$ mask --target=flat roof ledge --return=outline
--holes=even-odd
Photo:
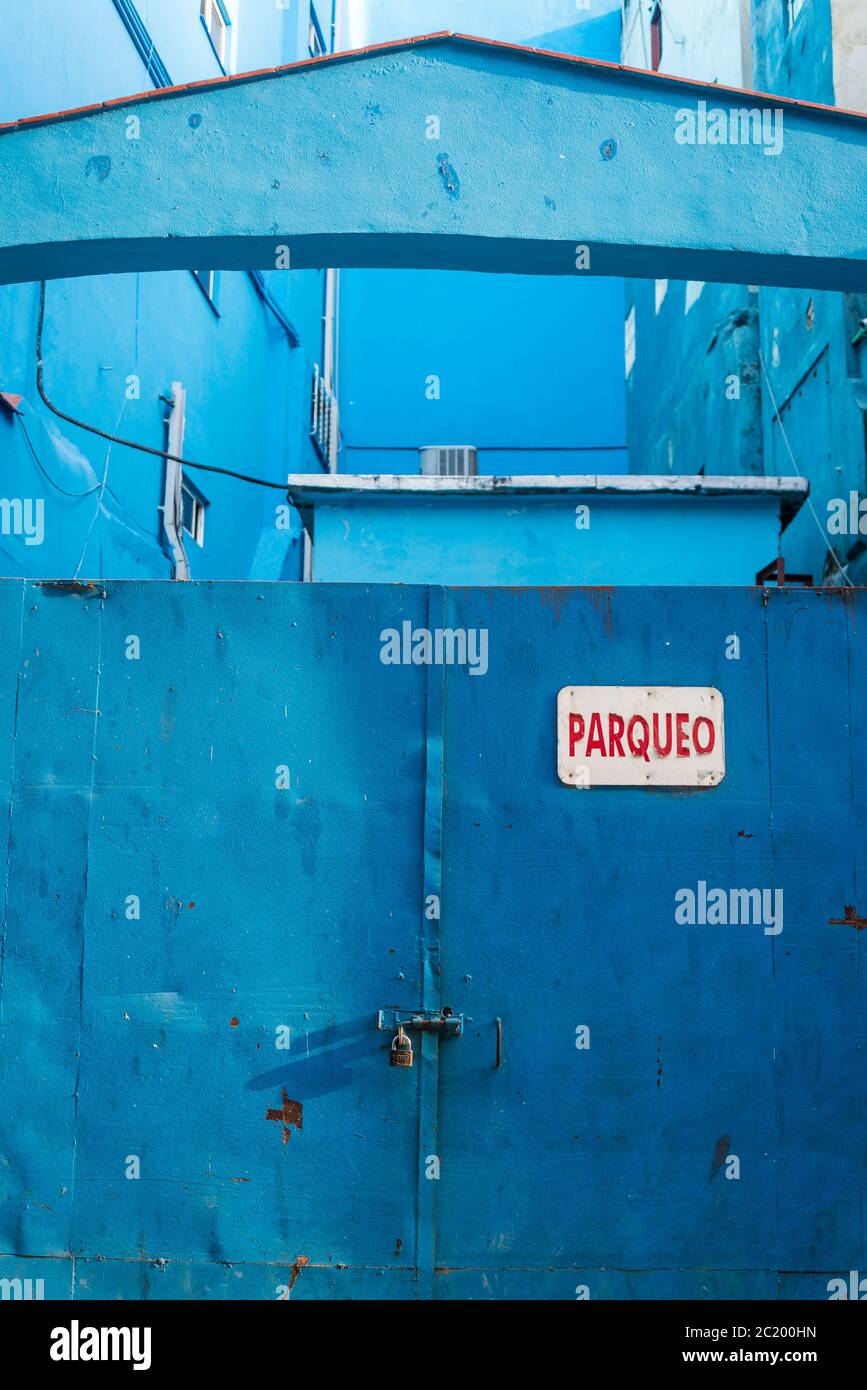
[[[586,475],[486,476],[451,478],[386,474],[365,475],[337,474],[321,475],[297,474],[288,476],[287,489],[290,499],[302,510],[336,501],[455,498],[470,499],[500,495],[543,499],[595,495],[617,496],[634,499],[653,497],[726,497],[747,500],[778,499],[782,523],[787,526],[809,496],[809,482],[802,477],[674,475]]]

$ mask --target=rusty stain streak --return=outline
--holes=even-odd
[[[613,636],[611,601],[614,590],[612,586],[541,586],[537,590],[542,606],[553,609],[556,623],[560,622],[562,612],[567,606],[573,594],[578,593],[589,598],[595,611],[602,614],[606,636]]]
[[[236,1017],[232,1017],[229,1022],[231,1027],[236,1029],[239,1025],[239,1019]]]
[[[563,586],[543,586],[538,589],[538,596],[543,607],[553,609],[555,620],[558,624],[561,619],[561,613],[568,605],[570,594],[570,588]]]
[[[397,1238],[396,1243],[396,1247],[394,1252],[395,1258],[400,1258],[403,1243],[401,1238]]]
[[[840,919],[829,919],[829,925],[845,925],[850,926],[857,930],[864,930],[867,926],[867,918],[859,917],[855,907],[847,904],[844,908],[844,918]]]
[[[606,634],[609,638],[613,636],[612,601],[614,590],[613,586],[583,586],[581,592],[586,595],[590,595],[593,606],[597,612],[601,611]]]
[[[291,1293],[293,1288],[299,1277],[302,1270],[309,1262],[309,1257],[305,1256],[301,1256],[297,1258],[292,1267],[292,1274],[287,1289],[287,1298]]]
[[[283,1144],[286,1145],[291,1137],[290,1126],[294,1125],[300,1130],[302,1126],[303,1107],[301,1102],[289,1099],[285,1088],[282,1088],[282,1105],[280,1109],[270,1108],[266,1111],[266,1120],[275,1121],[283,1124]]]
[[[553,610],[556,622],[560,622],[562,613],[574,595],[589,596],[594,609],[602,614],[606,636],[613,637],[612,600],[616,590],[615,586],[578,586],[563,585],[559,586],[504,586],[496,590],[485,587],[476,590],[452,585],[456,592],[477,598],[481,593],[488,598],[489,604],[493,604],[495,596],[505,592],[516,597],[536,597],[542,606]]]
[[[709,1178],[711,1182],[718,1171],[726,1160],[729,1151],[730,1143],[730,1136],[724,1135],[718,1141],[715,1147]]]
[[[854,611],[858,592],[853,586],[823,586],[812,590],[816,595],[823,598],[839,601],[848,609]]]
[[[36,587],[45,590],[48,594],[57,595],[69,594],[107,599],[108,593],[103,587],[91,581],[86,582],[74,580],[53,580],[51,581],[37,581]]]
[[[661,1081],[663,1073],[663,1066],[661,1058],[661,1038],[657,1039],[658,1044],[657,1051],[657,1076],[656,1083],[657,1089],[661,1089]]]
[[[810,592],[821,598],[842,603],[846,612],[847,622],[851,622],[852,635],[857,636],[857,615],[859,599],[859,590],[853,586],[835,586],[826,585],[813,588]]]

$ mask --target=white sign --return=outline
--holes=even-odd
[[[644,786],[708,788],[721,784],[725,774],[724,701],[720,691],[712,687],[629,686],[571,687],[560,690],[558,698],[558,776],[568,786],[587,789],[602,786]]]

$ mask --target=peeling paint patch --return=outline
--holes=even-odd
[[[618,142],[615,139],[611,138],[602,142],[600,149],[601,156],[604,161],[611,161],[617,157],[619,150]]]
[[[282,1105],[280,1109],[270,1108],[266,1111],[266,1120],[282,1123],[283,1127],[283,1145],[287,1144],[291,1136],[290,1127],[294,1125],[297,1129],[302,1129],[302,1123],[303,1107],[301,1102],[289,1099],[285,1088],[282,1088]]]
[[[105,182],[111,173],[112,167],[112,162],[111,157],[103,155],[98,156],[93,156],[87,161],[86,170],[86,178],[92,173],[96,175],[100,183]]]
[[[83,581],[71,580],[69,581],[37,581],[36,587],[46,592],[47,596],[76,595],[87,598],[108,599],[108,592],[100,586],[91,581]]]
[[[450,161],[447,153],[439,153],[437,159],[438,171],[449,197],[456,200],[460,198],[461,186],[460,178]]]

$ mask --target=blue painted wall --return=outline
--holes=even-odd
[[[166,448],[163,397],[179,379],[187,390],[186,456],[202,462],[278,481],[289,471],[321,470],[308,433],[312,366],[321,359],[323,276],[315,271],[268,275],[268,288],[301,337],[295,349],[277,318],[265,307],[246,273],[221,272],[213,306],[192,274],[176,272],[52,282],[48,287],[44,349],[46,390],[55,404],[81,420],[155,448]],[[171,573],[162,533],[163,467],[161,460],[105,443],[52,417],[39,402],[35,382],[36,286],[0,288],[0,389],[26,398],[20,421],[0,408],[0,458],[5,496],[45,499],[45,540],[38,548],[13,535],[0,535],[0,570],[8,575],[165,577]],[[82,0],[74,5],[31,0],[4,13],[0,66],[0,121],[72,107],[147,89],[153,84],[113,0]],[[188,475],[208,500],[204,549],[184,538],[194,577],[301,577],[299,525],[276,513],[282,496],[213,475]],[[199,0],[148,0],[137,9],[174,84],[219,75],[219,64],[200,19]],[[235,70],[244,71],[307,57],[308,7],[302,3],[280,9],[268,0],[244,0],[233,37]],[[127,399],[127,380],[134,375],[140,380],[140,399]],[[330,35],[330,3],[322,25]]]
[[[789,25],[786,0],[752,0],[753,26],[753,54],[756,84],[758,88],[831,105],[836,104],[833,64],[832,26],[832,0],[805,0],[793,25]]]
[[[780,499],[575,495],[556,498],[512,496],[442,497],[435,501],[397,498],[342,499],[316,507],[313,578],[325,582],[388,583],[436,583],[450,585],[748,585],[777,554],[780,526]],[[583,504],[589,512],[587,529],[576,528],[576,509]]]
[[[681,281],[672,281],[657,313],[656,284],[652,279],[627,281],[626,312],[635,309],[636,355],[627,386],[631,471],[638,473],[732,475],[763,473],[763,467],[757,297],[745,287],[707,284],[688,309],[688,285]],[[736,380],[737,395],[733,395],[732,378]]]
[[[620,0],[544,0],[412,0],[411,4],[395,0],[352,0],[347,12],[346,32],[354,46],[380,42],[393,38],[448,30],[509,42],[529,42],[561,52],[579,53],[583,56],[604,59],[619,42],[620,26]]]
[[[841,564],[852,583],[867,584],[867,544],[863,535],[828,535],[828,501],[867,493],[867,357],[853,344],[861,322],[867,318],[867,295],[759,289],[760,341],[769,379],[763,394],[763,449],[767,473],[790,472],[793,453],[800,470],[810,478],[815,516],[807,512],[794,521],[783,542],[788,566],[797,571],[808,571],[827,582],[838,582]],[[807,0],[790,31],[781,6],[769,0],[754,0],[754,50],[757,86],[785,95],[832,104],[836,103],[832,0]],[[843,186],[841,196],[865,204],[867,188]],[[867,108],[867,75],[863,85],[863,106]]]
[[[622,360],[622,281],[485,275],[470,272],[344,271],[341,275],[341,394],[343,450],[340,471],[360,473],[418,473],[420,445],[469,443],[480,449],[479,472],[489,474],[626,473],[625,398]],[[439,377],[439,398],[429,399],[428,378]]]
[[[636,472],[792,474],[798,470],[811,481],[814,511],[806,507],[783,536],[782,548],[789,572],[811,573],[817,581],[840,582],[839,559],[854,584],[867,580],[864,538],[827,535],[828,501],[867,488],[865,456],[866,360],[853,343],[867,311],[865,295],[708,284],[686,314],[686,285],[673,282],[657,314],[654,281],[628,281],[626,309],[636,309],[636,361],[628,383],[630,466]],[[758,89],[827,104],[835,103],[832,0],[807,0],[790,31],[783,0],[754,0],[752,7],[753,85]],[[839,195],[853,205],[864,201],[865,189],[843,183]],[[704,22],[696,10],[694,25]]]
[[[341,471],[411,473],[419,471],[418,448],[431,443],[466,443],[479,447],[479,471],[484,474],[623,473],[627,465],[621,309],[623,292],[621,280],[544,279],[471,273],[355,270],[341,274],[341,320],[340,391],[342,414]],[[577,22],[574,0],[493,4],[488,0],[430,0],[410,7],[392,0],[372,0],[351,24],[353,42],[377,42],[404,35],[448,29],[612,61],[619,58],[620,12],[613,0],[592,0]],[[430,400],[427,383],[430,376],[440,377],[440,396]],[[443,148],[447,148],[448,102],[442,109]]]
[[[416,471],[418,446],[443,442],[479,445],[483,473],[615,472],[625,468],[621,290],[617,282],[564,275],[555,281],[468,274],[364,271],[343,274],[340,385],[344,432],[340,466],[349,471]],[[101,426],[162,446],[162,396],[178,377],[188,390],[187,455],[272,479],[321,467],[307,433],[311,367],[321,355],[322,275],[293,273],[271,278],[302,338],[298,349],[258,298],[248,276],[223,273],[215,306],[191,275],[162,274],[49,284],[45,348],[46,384],[57,402]],[[35,291],[24,287],[0,291],[0,388],[26,397],[22,419],[0,411],[0,458],[8,462],[9,494],[46,497],[46,541],[40,548],[3,535],[4,564],[10,573],[164,575],[169,571],[160,534],[161,464],[49,420],[35,398]],[[630,383],[634,466],[638,471],[792,473],[793,466],[759,392],[757,299],[748,290],[706,290],[686,316],[683,285],[672,285],[656,319],[649,282],[635,282],[631,292],[639,307],[639,358]],[[852,340],[861,300],[789,294],[763,318],[767,361],[789,375],[778,382],[783,412],[790,411],[796,460],[803,449],[816,476],[820,510],[830,487],[859,486],[863,476],[863,411],[844,376],[858,371]],[[79,52],[84,11],[57,13],[42,0],[9,31],[2,58],[9,71],[0,116],[110,95],[103,75]],[[299,577],[298,528],[276,529],[278,494],[258,493],[243,484],[198,477],[210,506],[205,550],[189,545],[194,575]],[[306,51],[306,18],[261,1],[243,11],[235,66],[258,65]],[[144,13],[172,76],[187,78],[217,64],[193,4],[182,13],[155,1]],[[610,4],[576,25],[571,8],[559,3],[546,9],[547,30],[531,39],[611,57],[619,20]],[[429,81],[435,80],[434,48],[338,66],[322,74],[323,90],[341,95],[357,81],[373,84],[408,62]],[[113,0],[90,1],[105,30],[105,52],[118,45],[123,86],[134,89],[146,74]],[[534,61],[450,46],[442,48],[460,82],[494,65],[529,78]],[[680,91],[632,81],[649,94],[648,125],[659,135],[658,111],[683,98]],[[818,539],[804,519],[793,536],[789,567],[817,569],[806,552]],[[28,72],[43,50],[59,69],[49,88],[28,96]],[[290,78],[323,120],[318,75]],[[824,299],[844,309],[843,333],[826,330]],[[695,199],[684,197],[672,216],[694,232]],[[832,126],[793,115],[810,141]],[[124,387],[131,374],[141,381],[142,400],[128,400]],[[160,123],[183,96],[149,108]],[[227,93],[226,106],[251,100],[247,86]],[[741,392],[736,405],[725,398],[733,375]],[[556,217],[564,222],[567,198],[558,191]],[[779,364],[774,328],[787,333]],[[593,179],[604,179],[594,144]],[[436,399],[427,387],[431,376],[440,379]],[[26,57],[17,76],[10,55]],[[567,182],[558,162],[551,181]],[[827,332],[828,354],[814,351]],[[592,75],[600,90],[614,79]]]

